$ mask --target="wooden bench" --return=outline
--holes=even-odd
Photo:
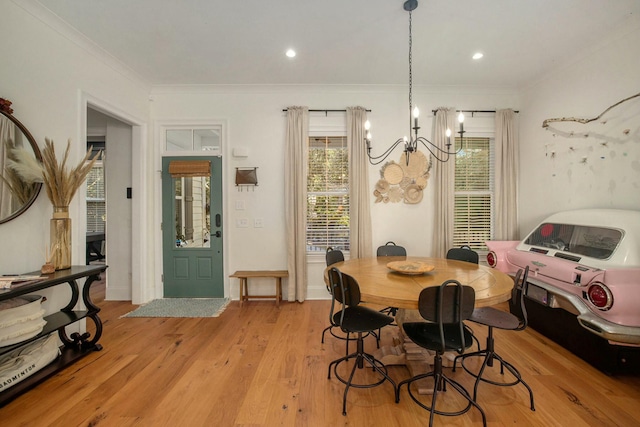
[[[288,278],[288,271],[284,270],[257,270],[255,271],[237,271],[229,277],[233,278],[238,278],[240,281],[240,291],[239,289],[240,304],[242,307],[242,303],[250,298],[276,298],[276,306],[280,307],[279,304],[282,299],[282,278]],[[248,290],[248,278],[276,278],[276,295],[262,295],[250,296]]]

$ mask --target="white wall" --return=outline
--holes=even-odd
[[[127,188],[132,187],[132,160],[131,156],[132,146],[132,130],[131,126],[109,117],[107,121],[106,142],[105,176],[106,182],[106,262],[109,266],[106,275],[106,299],[113,300],[132,300],[132,199],[127,198]]]
[[[292,105],[305,105],[312,109],[343,109],[348,106],[360,105],[372,110],[368,115],[373,124],[373,154],[383,152],[392,142],[408,133],[409,119],[407,87],[391,87],[343,86],[338,87],[316,86],[208,86],[204,87],[155,87],[152,91],[151,113],[154,120],[165,123],[172,119],[181,121],[225,120],[227,127],[227,144],[224,150],[226,205],[225,251],[226,275],[241,269],[286,269],[285,223],[284,218],[284,150],[286,114],[281,110]],[[391,240],[406,247],[410,254],[430,256],[433,222],[433,186],[429,183],[422,202],[414,206],[402,203],[375,204],[371,196],[374,248]],[[441,106],[448,106],[470,109],[519,108],[517,96],[508,91],[488,90],[414,88],[414,103],[420,106],[422,113],[421,134],[430,138],[432,122],[431,110]],[[257,166],[259,185],[253,190],[239,192],[234,185],[235,167],[250,167]],[[309,298],[326,298],[327,294],[321,274],[325,264],[323,256],[309,269]],[[370,167],[370,185],[372,194],[382,165]],[[245,158],[234,158],[231,154],[234,147],[247,147],[250,155]],[[238,298],[238,282],[234,280],[226,285],[227,295]],[[235,224],[238,218],[246,218],[249,222],[249,228],[237,228]],[[263,219],[263,228],[253,228],[255,218]],[[244,201],[245,211],[235,210],[236,201]],[[271,291],[273,285],[266,281],[260,290]],[[401,148],[388,159],[400,160]],[[156,147],[155,165],[159,165],[160,147]],[[159,176],[155,173],[156,187],[159,188]],[[159,209],[161,200],[155,200],[155,208]]]
[[[0,5],[0,55],[3,59],[0,69],[0,96],[13,102],[14,115],[29,129],[40,146],[44,146],[44,137],[55,140],[58,156],[62,157],[68,138],[73,142],[69,163],[74,165],[81,160],[86,150],[86,98],[99,100],[102,105],[116,106],[119,111],[136,118],[142,123],[148,121],[148,86],[131,74],[106,60],[81,39],[76,43],[70,41],[70,35],[48,16],[44,16],[28,2],[16,3],[4,0]],[[33,206],[18,218],[0,226],[0,274],[17,273],[39,270],[44,261],[44,250],[49,240],[49,221],[52,211],[51,205],[43,189]],[[72,238],[72,264],[84,264],[86,219],[82,197],[85,188],[81,188],[70,206],[70,215],[73,221]],[[65,300],[62,291],[47,303],[53,306]]]
[[[640,99],[622,104],[605,115],[606,123],[601,120],[586,125],[566,122],[553,124],[554,130],[545,131],[542,127],[543,121],[548,118],[565,117],[593,118],[618,101],[640,92],[640,17],[634,17],[617,32],[588,51],[568,60],[564,66],[534,84],[523,93],[520,140],[521,147],[520,156],[520,233],[527,233],[548,214],[562,210],[586,208],[612,208],[640,210]],[[627,136],[622,132],[626,129],[631,130]],[[585,139],[583,132],[587,132],[591,135]]]

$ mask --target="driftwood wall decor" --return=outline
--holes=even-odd
[[[580,118],[572,117],[552,118],[544,120],[542,126],[544,128],[549,128],[549,123],[556,122],[575,122],[584,124],[599,120],[609,111],[621,104],[637,97],[640,97],[640,93],[637,93],[618,102],[612,105],[606,109],[599,115],[593,118],[589,119]]]
[[[555,159],[559,156],[569,156],[571,162],[584,165],[591,164],[596,160],[601,161],[611,159],[618,155],[625,157],[629,155],[632,148],[632,144],[640,142],[640,92],[613,104],[596,116],[591,118],[569,117],[550,118],[543,121],[542,127],[551,133],[554,138],[558,137],[570,143],[567,145],[558,146],[550,142],[545,145],[545,157]]]

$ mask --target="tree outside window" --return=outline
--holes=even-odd
[[[349,200],[348,149],[346,143],[346,136],[309,137],[309,158],[307,182],[307,253],[314,253],[325,252],[328,247],[345,251],[349,251]]]

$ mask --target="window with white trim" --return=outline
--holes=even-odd
[[[349,250],[350,227],[349,210],[349,162],[346,135],[341,136],[309,136],[309,158],[307,180],[307,253],[324,253],[328,247],[345,251]]]
[[[456,138],[456,146],[461,148],[456,156],[455,175],[454,228],[453,244],[455,248],[464,245],[470,246],[473,250],[482,252],[488,250],[484,241],[491,240],[492,235],[494,188],[494,137],[466,137],[462,139]]]
[[[87,149],[92,148],[92,157],[98,154],[102,150],[103,152],[102,157],[98,159],[87,175],[86,184],[86,195],[85,193],[87,219],[86,232],[105,232],[106,213],[105,182],[105,173],[103,159],[104,158],[105,146],[104,138],[100,137],[98,141],[87,142]]]

